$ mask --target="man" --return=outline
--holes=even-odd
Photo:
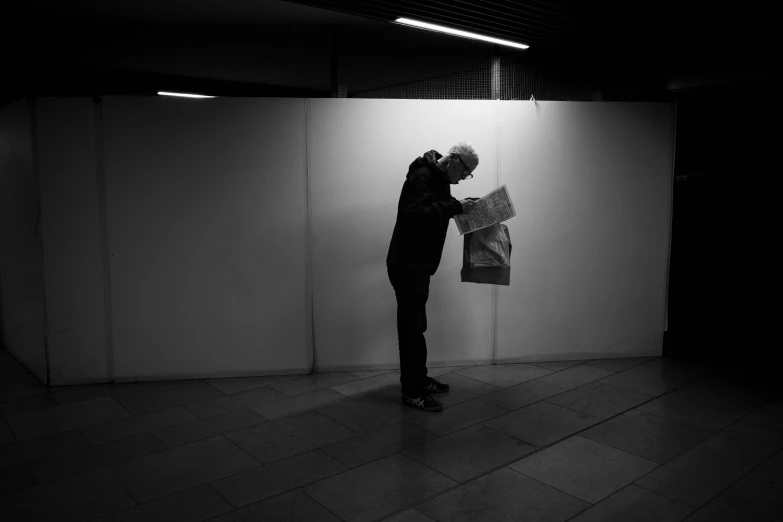
[[[398,302],[397,318],[402,394],[404,404],[426,411],[441,411],[444,407],[428,394],[448,391],[449,386],[427,376],[427,352],[424,334],[427,328],[425,305],[428,298],[430,278],[438,269],[450,219],[456,215],[471,212],[476,203],[468,199],[459,201],[451,196],[449,187],[471,177],[479,162],[476,152],[468,143],[460,142],[452,147],[445,157],[433,149],[412,162],[406,177],[399,200],[397,217],[386,261],[388,274]]]

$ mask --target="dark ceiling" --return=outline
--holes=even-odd
[[[545,45],[561,44],[577,35],[588,16],[600,19],[597,12],[582,3],[565,0],[537,0],[515,1],[493,0],[425,0],[417,1],[395,0],[288,0],[297,3],[390,22],[398,17],[406,17],[524,43],[534,47]]]
[[[516,41],[530,45],[532,50],[555,53],[601,55],[608,59],[651,58],[687,69],[701,68],[712,69],[741,68],[738,62],[745,62],[743,67],[756,67],[770,59],[774,30],[771,9],[758,2],[731,3],[684,0],[630,0],[623,2],[555,0],[306,0],[291,0],[296,3],[389,22],[401,16]]]
[[[24,27],[36,30],[41,21],[50,20],[59,25],[82,19],[98,21],[131,21],[135,23],[237,23],[259,25],[336,24],[348,26],[372,22],[387,23],[401,16],[440,24],[528,44],[534,49],[616,54],[653,53],[671,60],[683,55],[719,61],[722,56],[738,54],[766,54],[770,52],[774,32],[772,8],[756,0],[734,3],[698,0],[628,0],[624,1],[526,0],[154,0],[78,0],[67,2],[49,2],[42,0],[27,0],[4,9],[6,29]]]
[[[328,25],[388,28],[396,17],[407,17],[528,44],[530,53],[589,60],[606,68],[653,67],[671,77],[704,74],[766,74],[773,62],[774,18],[769,8],[754,0],[738,4],[685,0],[641,0],[620,2],[557,0],[214,0],[83,0],[54,3],[37,0],[29,0],[4,9],[0,56],[6,64],[36,59],[31,49],[54,45],[78,31],[79,24],[89,23],[178,24],[203,25],[213,24],[274,25]]]

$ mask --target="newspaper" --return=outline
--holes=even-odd
[[[505,184],[487,194],[483,197],[475,201],[476,205],[471,213],[467,214],[462,214],[454,216],[460,236],[492,225],[507,220],[516,215],[514,207]]]

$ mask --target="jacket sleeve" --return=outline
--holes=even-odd
[[[427,185],[422,176],[414,175],[408,180],[411,184],[410,196],[405,201],[401,202],[400,211],[400,215],[403,222],[408,223],[414,223],[424,221],[430,221],[437,218],[442,219],[449,219],[458,214],[462,214],[463,210],[460,202],[452,197],[447,201],[434,201],[435,195]]]

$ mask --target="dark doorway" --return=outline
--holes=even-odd
[[[711,361],[722,366],[736,365],[756,368],[771,365],[778,342],[768,338],[776,293],[771,287],[774,279],[777,234],[770,230],[775,208],[773,188],[780,168],[771,161],[776,148],[772,137],[780,135],[778,117],[773,116],[774,97],[766,81],[757,81],[697,89],[677,95],[677,129],[671,253],[669,283],[668,331],[665,338],[664,355],[687,360]]]

